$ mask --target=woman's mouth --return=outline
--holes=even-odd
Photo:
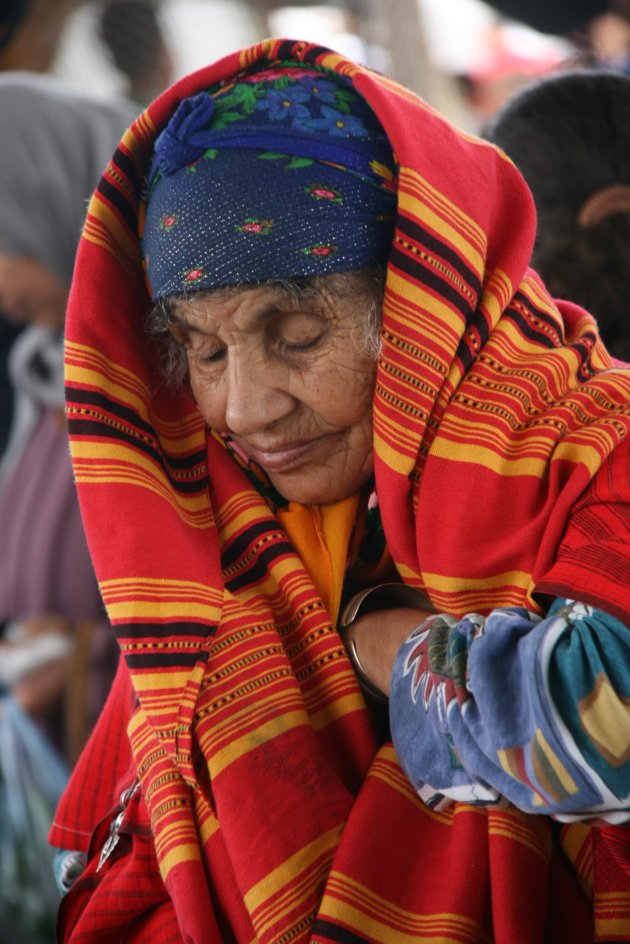
[[[241,444],[241,448],[245,451],[248,456],[264,469],[271,472],[279,472],[287,470],[300,463],[309,452],[320,442],[323,436],[308,440],[297,442],[285,443],[273,446],[256,446]]]

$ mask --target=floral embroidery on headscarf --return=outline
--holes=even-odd
[[[338,250],[338,246],[332,244],[322,243],[318,243],[307,247],[304,247],[300,250],[307,255],[327,257],[334,255]]]
[[[186,285],[195,283],[199,281],[205,275],[205,271],[203,267],[198,267],[187,270],[183,275],[182,280],[182,284]]]
[[[163,231],[168,232],[172,230],[178,223],[180,219],[179,214],[174,213],[172,214],[166,214],[162,216],[159,222],[159,226]]]
[[[342,136],[367,137],[370,131],[362,119],[352,113],[352,104],[360,102],[360,97],[350,88],[325,78],[313,68],[298,69],[292,68],[283,68],[284,63],[277,63],[282,72],[269,69],[242,77],[241,81],[224,89],[211,90],[215,108],[213,127],[217,129],[227,127],[252,115],[254,111],[264,112],[270,121],[286,123],[290,128],[310,132],[317,130]]]
[[[270,232],[274,225],[273,220],[261,219],[251,217],[245,219],[242,224],[239,224],[235,226],[236,231],[243,233],[251,233],[265,235]]]
[[[158,137],[148,177],[147,204],[141,243],[153,298],[192,289],[199,291],[222,285],[256,283],[278,277],[308,277],[384,265],[391,247],[396,208],[395,163],[389,142],[369,104],[342,78],[310,65],[301,68],[279,62],[263,70],[245,71],[228,84],[219,84],[181,101]],[[172,231],[177,215],[177,237],[164,236]]]
[[[316,200],[325,200],[338,205],[343,204],[343,196],[341,192],[338,188],[329,185],[318,183],[314,183],[305,188],[305,192],[311,196]]]

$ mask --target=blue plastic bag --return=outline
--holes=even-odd
[[[59,756],[33,722],[8,694],[0,697],[0,921],[4,927],[11,926],[30,944],[52,944],[59,896],[53,873],[54,850],[47,843],[47,835],[58,800],[67,783],[68,771]]]

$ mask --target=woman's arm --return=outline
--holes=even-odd
[[[395,648],[415,612],[399,610],[368,614],[351,627],[363,666],[372,680],[390,693],[390,717],[393,739],[404,770],[424,800],[432,806],[442,806],[447,799],[490,804],[505,798],[527,812],[550,814],[562,819],[595,817],[617,822],[630,819],[630,631],[616,619],[590,606],[557,600],[544,620],[521,608],[496,610],[485,618],[473,614],[459,621],[444,615],[431,616],[419,623],[399,649]]]

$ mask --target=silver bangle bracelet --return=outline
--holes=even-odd
[[[361,687],[369,699],[380,704],[385,704],[389,701],[387,695],[371,681],[359,658],[355,640],[347,635],[346,631],[358,617],[381,609],[405,607],[417,608],[426,610],[432,608],[429,598],[422,592],[405,584],[391,582],[367,588],[354,596],[345,607],[339,622],[339,632],[348,656]]]

